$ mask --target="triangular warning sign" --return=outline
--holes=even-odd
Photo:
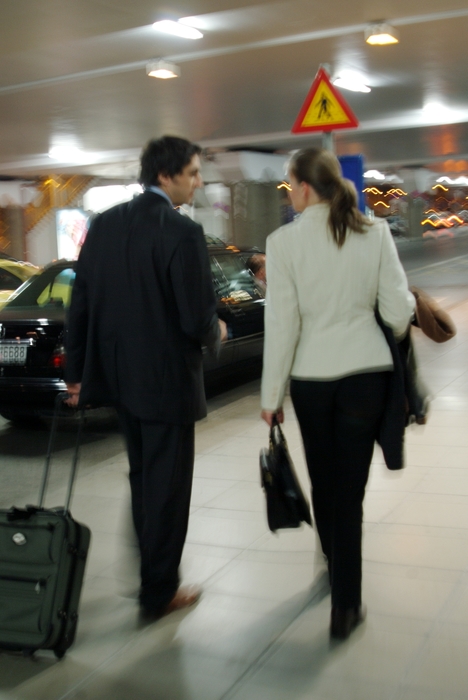
[[[317,131],[331,131],[337,129],[358,127],[359,122],[349,106],[341,95],[333,85],[324,69],[320,67],[304,103],[292,128],[292,133],[301,133]]]

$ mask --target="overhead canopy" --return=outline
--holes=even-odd
[[[3,6],[0,27],[0,175],[16,175],[72,169],[92,174],[134,176],[141,147],[149,138],[166,133],[182,134],[211,148],[241,148],[292,149],[311,142],[315,137],[292,135],[289,131],[320,64],[329,64],[331,78],[347,69],[359,74],[372,91],[366,94],[346,91],[346,100],[359,120],[360,128],[337,135],[338,153],[364,153],[369,164],[433,162],[468,154],[468,94],[466,78],[468,10],[465,0],[412,0],[385,5],[386,20],[398,28],[400,44],[373,48],[364,42],[364,29],[376,19],[373,5],[354,0],[339,5],[311,0],[259,0],[254,4],[245,0],[183,0],[170,6],[173,20],[192,14],[205,37],[196,41],[155,33],[151,23],[164,18],[165,3],[155,0],[79,0],[9,0]],[[165,81],[147,77],[146,62],[161,57],[180,66],[181,77]],[[80,163],[53,161],[46,155],[51,147],[65,142],[85,152]]]

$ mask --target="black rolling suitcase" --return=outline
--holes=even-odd
[[[69,509],[77,465],[83,415],[81,410],[65,506],[51,509],[43,508],[50,468],[51,457],[61,407],[65,394],[60,394],[57,398],[50,436],[38,506],[27,506],[23,509],[13,507],[9,510],[0,510],[0,649],[20,651],[27,656],[40,649],[51,649],[57,658],[62,658],[74,640],[77,627],[79,602],[91,534],[89,528],[75,521],[70,514]]]

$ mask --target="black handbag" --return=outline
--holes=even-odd
[[[312,526],[312,521],[309,504],[303,494],[290,456],[285,438],[279,424],[275,422],[270,429],[270,443],[269,448],[262,448],[260,452],[260,463],[261,483],[266,497],[268,526],[273,533],[278,529],[289,528],[298,528],[303,521]]]

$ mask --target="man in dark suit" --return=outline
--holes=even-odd
[[[183,139],[167,136],[150,142],[142,153],[140,181],[146,191],[130,202],[118,205],[97,216],[92,223],[79,257],[67,328],[67,360],[66,377],[71,405],[115,404],[118,409],[129,455],[133,518],[141,554],[141,574],[140,605],[144,615],[154,618],[193,603],[199,597],[199,590],[179,587],[178,571],[187,529],[194,460],[194,422],[206,416],[202,366],[202,344],[215,352],[226,335],[225,323],[218,320],[208,254],[202,227],[175,210],[174,206],[192,202],[196,188],[201,187],[199,147]]]

